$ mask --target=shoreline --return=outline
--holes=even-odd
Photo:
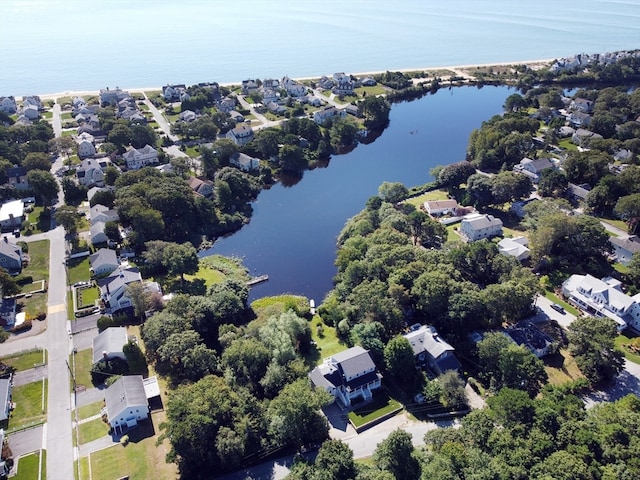
[[[421,71],[427,72],[431,71],[448,70],[452,71],[491,67],[515,66],[520,65],[548,65],[555,59],[541,59],[539,60],[530,60],[510,62],[505,62],[478,64],[458,65],[435,67],[413,68],[384,70],[350,73],[358,77],[382,74],[388,71],[397,71],[403,73]],[[99,95],[99,90],[74,90],[55,93],[41,94],[37,95],[43,100],[54,100],[61,97],[73,96]],[[152,91],[161,91],[163,86],[150,87],[122,88],[122,90],[132,93],[138,93]],[[317,76],[299,77],[293,79],[297,81],[306,81],[320,78],[322,75]],[[242,80],[236,82],[220,83],[220,86],[225,86],[240,85]],[[25,96],[15,96],[16,100],[22,100]]]

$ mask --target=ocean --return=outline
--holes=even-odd
[[[342,71],[350,73],[559,58],[581,53],[599,53],[640,48],[640,0],[540,0],[535,3],[509,0],[393,0],[287,0],[275,1],[135,0],[1,0],[0,5],[0,95],[46,94],[109,87],[136,88],[158,87],[170,83],[192,84],[204,81],[237,82],[247,78],[309,77]]]

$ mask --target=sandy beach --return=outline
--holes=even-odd
[[[542,59],[540,60],[532,60],[509,62],[447,66],[437,67],[421,67],[406,69],[397,69],[393,71],[408,72],[414,72],[418,71],[431,72],[445,70],[449,70],[458,75],[462,73],[466,70],[473,70],[479,68],[525,65],[532,67],[537,67],[549,65],[555,59]],[[95,90],[88,90],[84,91],[66,91],[57,93],[41,94],[39,95],[42,100],[54,100],[61,97],[90,96],[99,95],[99,91]],[[142,88],[138,87],[132,88],[121,88],[132,93],[137,93],[162,90],[161,86]],[[384,73],[388,70],[351,73],[357,77],[371,76]],[[321,78],[319,76],[295,78],[299,81],[305,81]],[[240,85],[241,81],[229,83],[221,83],[220,86],[225,86]],[[16,97],[20,101],[23,97]]]

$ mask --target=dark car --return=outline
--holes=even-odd
[[[560,305],[556,303],[553,303],[549,306],[551,306],[551,308],[562,314],[564,314],[566,313],[563,307]]]

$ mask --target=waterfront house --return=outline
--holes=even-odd
[[[123,348],[128,342],[127,327],[108,327],[92,339],[93,362],[94,364],[102,360],[112,360],[117,358],[126,361],[126,359]]]
[[[455,355],[455,349],[439,335],[434,326],[415,324],[410,332],[402,335],[408,340],[412,347],[417,364],[428,367],[438,376],[448,370],[458,371],[461,366]]]
[[[22,270],[22,251],[21,247],[9,241],[8,237],[6,235],[0,242],[0,266],[7,270],[12,275],[18,275]]]
[[[256,81],[252,79],[246,79],[248,80],[243,80],[241,86],[242,94],[245,95],[251,95],[257,93],[258,89],[258,85]]]
[[[31,121],[37,120],[40,117],[39,108],[33,105],[22,106],[22,115]]]
[[[459,232],[469,241],[476,241],[482,239],[488,239],[497,236],[501,236],[503,224],[501,220],[490,215],[486,214],[469,214],[464,217],[461,222]]]
[[[623,292],[619,281],[610,277],[598,279],[588,274],[586,275],[573,275],[562,284],[562,293],[572,303],[589,314],[602,317],[607,317],[615,321],[619,331],[629,327],[640,332],[640,293],[632,297]]]
[[[0,111],[1,111],[9,115],[17,113],[17,104],[14,96],[4,96],[0,98]]]
[[[345,96],[354,94],[354,83],[351,78],[351,76],[346,74],[343,71],[338,73],[334,73],[333,78],[333,83],[332,92],[336,95],[341,95]]]
[[[14,166],[14,167],[7,169],[8,182],[10,186],[18,190],[25,190],[29,188],[29,185],[27,179],[27,172],[26,168],[22,167]]]
[[[524,261],[530,257],[530,250],[528,247],[528,238],[521,236],[513,238],[503,238],[498,244],[498,249],[501,254],[514,257],[519,261]]]
[[[22,99],[22,104],[23,108],[30,107],[34,107],[39,110],[43,109],[43,105],[41,100],[39,96],[35,95],[27,95],[29,96],[24,96]]]
[[[3,204],[0,208],[0,227],[4,232],[16,228],[20,228],[25,217],[24,214],[24,204],[22,200],[13,200]]]
[[[159,163],[158,154],[157,150],[147,144],[142,149],[137,149],[132,147],[126,152],[123,155],[128,170],[136,170],[150,165]]]
[[[0,422],[8,420],[10,413],[12,409],[12,378],[10,375],[9,378],[0,378]]]
[[[126,288],[129,284],[142,282],[142,278],[140,272],[137,268],[125,268],[120,266],[108,276],[102,279],[96,280],[100,289],[101,299],[104,303],[107,312],[112,314],[124,309],[132,307],[131,300],[126,293]]]
[[[186,86],[183,84],[179,84],[175,85],[167,85],[162,88],[162,93],[165,100],[169,102],[174,102],[181,101],[182,94],[186,94]]]
[[[343,109],[338,109],[334,106],[329,105],[322,108],[318,110],[313,113],[313,118],[314,122],[320,125],[324,124],[327,119],[335,117],[344,118],[346,115],[346,111]]]
[[[206,198],[211,199],[214,197],[214,187],[211,181],[198,178],[190,176],[187,181],[189,186],[196,194]]]
[[[249,126],[245,125],[239,125],[232,129],[227,132],[226,137],[234,142],[237,146],[242,146],[248,143],[252,140],[254,136],[254,132]]]
[[[623,265],[627,266],[631,262],[632,256],[636,253],[640,252],[640,238],[634,234],[633,236],[623,237],[617,237],[613,236],[609,238],[610,243],[612,244],[617,261]]]
[[[454,199],[447,200],[441,200],[425,201],[423,204],[426,212],[431,216],[454,215],[458,206],[458,202]]]
[[[259,169],[259,159],[250,156],[239,152],[237,152],[231,156],[229,160],[230,164],[244,171],[248,171],[255,170]]]
[[[105,409],[109,425],[116,431],[121,432],[125,429],[135,427],[139,422],[147,419],[149,415],[149,408],[147,396],[145,391],[143,379],[141,375],[129,375],[121,377],[105,390]]]
[[[89,256],[90,270],[91,274],[96,276],[100,276],[111,273],[118,267],[119,263],[116,252],[113,249],[102,248]]]
[[[109,87],[104,88],[106,89],[101,89],[99,93],[100,105],[108,105],[115,106],[122,100],[130,97],[130,94],[126,91],[124,91],[117,87],[114,89],[109,89]]]
[[[361,398],[367,400],[371,399],[374,390],[380,388],[382,375],[377,372],[375,365],[368,351],[359,346],[355,346],[325,359],[322,364],[313,369],[309,374],[309,378],[317,388],[321,388],[327,391],[345,407],[349,407],[354,399]]]
[[[289,96],[294,97],[301,97],[306,94],[307,90],[305,86],[290,78],[285,76],[282,81],[282,86],[287,92]]]

